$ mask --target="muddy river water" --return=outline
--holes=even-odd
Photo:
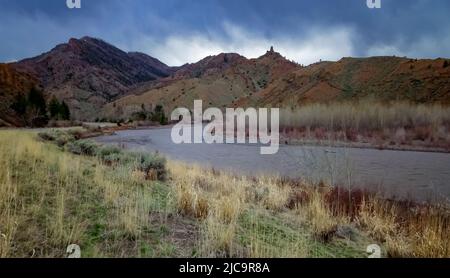
[[[171,128],[166,128],[156,129],[134,130],[120,131],[113,135],[96,138],[98,142],[108,144],[119,145],[133,151],[140,152],[153,152],[157,151],[171,159],[198,164],[205,167],[229,171],[236,174],[249,175],[275,175],[293,177],[299,177],[314,181],[323,180],[331,184],[349,187],[366,187],[382,192],[390,197],[409,197],[417,200],[448,201],[450,197],[450,154],[403,151],[347,148],[338,148],[318,146],[295,146],[281,145],[278,153],[274,155],[260,155],[260,145],[242,144],[174,144],[171,139]]]

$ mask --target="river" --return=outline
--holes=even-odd
[[[450,197],[450,154],[444,153],[435,153],[349,148],[338,148],[318,146],[301,146],[281,145],[278,153],[274,155],[260,155],[260,145],[242,144],[174,144],[171,139],[171,128],[156,128],[154,129],[120,131],[113,135],[96,138],[96,141],[105,144],[119,145],[133,151],[140,152],[153,152],[157,151],[170,159],[199,164],[203,167],[229,171],[235,174],[250,175],[275,175],[296,178],[300,177],[307,180],[316,181],[323,180],[329,184],[350,187],[364,187],[381,192],[389,197],[408,198],[421,201],[448,201]]]

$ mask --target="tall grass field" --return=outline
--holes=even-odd
[[[347,190],[331,187],[325,184],[311,184],[298,180],[288,180],[270,177],[253,178],[233,175],[164,159],[155,154],[142,154],[130,153],[118,148],[100,146],[89,141],[77,141],[72,130],[58,131],[39,134],[27,131],[0,131],[0,257],[67,257],[67,245],[74,244],[80,245],[82,257],[246,257],[250,258],[285,257],[367,257],[366,249],[369,244],[381,245],[383,257],[450,257],[450,214],[447,207],[385,200],[372,193],[359,190]]]

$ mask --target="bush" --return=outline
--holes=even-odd
[[[101,130],[102,130],[100,125],[84,123],[83,125],[82,123],[82,127],[85,129],[89,132],[101,132]]]
[[[164,180],[166,176],[166,159],[156,154],[142,154],[137,156],[136,164],[137,170],[141,171],[145,173],[147,179],[151,179],[153,176],[159,180]]]
[[[70,130],[68,131],[57,131],[41,132],[38,135],[42,140],[55,142],[59,147],[65,147],[66,151],[77,155],[96,156],[106,164],[111,165],[116,164],[125,165],[129,165],[135,169],[144,173],[146,178],[152,180],[164,180],[166,176],[166,159],[157,154],[143,154],[124,152],[119,148],[115,146],[100,146],[94,142],[89,140],[78,140],[77,142],[78,135],[75,130]]]
[[[91,141],[87,140],[80,140],[82,141],[77,141],[68,143],[66,146],[67,151],[77,155],[82,155],[93,156],[97,153],[98,149],[98,145]]]
[[[119,147],[111,146],[101,146],[97,151],[97,156],[102,160],[106,160],[104,159],[113,155],[117,155],[121,153],[121,149],[117,148]]]
[[[55,139],[55,134],[52,132],[40,132],[39,134],[38,132],[38,137],[43,140],[46,141],[55,141],[56,137]]]
[[[67,132],[71,135],[77,140],[81,139],[83,136],[83,131],[79,129],[72,129]]]
[[[105,163],[105,164],[110,165],[121,163],[123,160],[124,154],[120,153],[112,153],[110,154],[105,156],[100,159]]]
[[[135,168],[135,169],[144,173],[146,179],[153,180],[164,180],[166,177],[166,160],[162,157],[157,154],[143,154],[123,152],[122,150],[116,147],[110,146],[106,146],[97,150],[97,154],[100,159],[106,164],[111,165],[115,164],[126,165],[130,165]]]
[[[54,142],[60,147],[63,147],[70,142],[74,142],[76,138],[70,133],[66,131],[54,130],[50,131],[42,132],[38,133],[38,137],[45,141]]]
[[[56,143],[59,147],[63,147],[69,143],[75,141],[75,137],[70,134],[66,133],[60,133],[56,138]]]
[[[52,130],[54,131],[50,131],[38,133],[38,137],[45,141],[56,142],[56,144],[60,147],[64,147],[67,143],[75,141],[76,138],[70,133],[69,132],[56,130],[57,131]]]

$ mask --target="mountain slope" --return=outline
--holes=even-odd
[[[81,119],[91,119],[95,117],[97,112],[104,104],[124,95],[132,88],[138,84],[166,77],[172,73],[172,69],[156,59],[141,53],[127,53],[101,40],[88,37],[80,39],[70,39],[68,43],[59,45],[50,51],[34,58],[26,59],[14,64],[13,67],[17,70],[34,76],[41,81],[47,94],[56,95],[59,99],[67,101],[75,117]]]
[[[198,62],[178,67],[170,67],[156,59],[142,53],[134,52],[127,53],[101,40],[88,37],[80,39],[72,39],[39,56],[8,65],[2,65],[1,72],[0,97],[2,101],[0,112],[10,119],[3,120],[3,124],[18,124],[9,108],[11,101],[17,93],[27,93],[32,86],[42,86],[47,99],[53,95],[69,104],[74,119],[91,120],[98,118],[117,119],[128,119],[133,113],[152,109],[157,105],[162,105],[167,113],[180,106],[191,108],[195,99],[202,99],[205,107],[229,107],[268,106],[291,107],[310,102],[324,102],[346,100],[356,100],[368,97],[379,100],[403,100],[420,103],[438,103],[450,104],[450,61],[445,59],[421,60],[393,57],[344,58],[337,62],[322,62],[303,67],[286,59],[272,48],[264,55],[255,59],[248,59],[236,53],[222,53],[218,55],[206,57]]]
[[[439,103],[450,104],[450,72],[449,61],[444,59],[426,60],[417,60],[393,57],[372,57],[370,58],[344,58],[337,62],[321,62],[289,73],[273,82],[259,94],[252,98],[244,97],[236,103],[243,106],[255,105],[292,106],[300,105],[309,102],[326,102],[340,100],[355,100],[368,97],[382,101],[401,100],[419,103]]]
[[[186,66],[174,74],[183,78],[142,91],[130,95],[105,106],[104,113],[105,117],[128,117],[134,112],[138,112],[146,105],[150,107],[158,104],[162,105],[169,111],[180,106],[191,108],[195,99],[202,99],[205,107],[275,107],[293,107],[312,102],[325,102],[347,100],[352,101],[365,98],[370,98],[382,101],[398,100],[419,103],[437,103],[450,104],[450,61],[443,59],[421,60],[393,57],[344,58],[337,62],[321,62],[305,67],[301,67],[288,61],[272,49],[259,58],[249,60],[237,56],[232,63],[225,63],[225,54],[209,57],[195,64]]]
[[[292,71],[299,69],[298,65],[287,60],[272,49],[259,58],[249,60],[237,54],[229,53],[223,53],[216,56],[210,56],[194,64],[185,65],[178,70],[171,79],[166,79],[165,83],[161,83],[145,91],[139,91],[106,105],[103,112],[104,117],[113,119],[130,117],[134,112],[139,112],[144,108],[150,110],[157,105],[163,105],[167,113],[178,106],[192,108],[194,100],[201,99],[205,107],[224,107],[233,105],[239,99],[245,97],[251,97],[265,88],[274,80]]]
[[[21,126],[24,124],[21,118],[17,116],[15,112],[10,108],[16,97],[20,94],[26,95],[33,87],[39,87],[39,84],[38,80],[30,75],[16,71],[10,64],[0,64],[0,126]]]

